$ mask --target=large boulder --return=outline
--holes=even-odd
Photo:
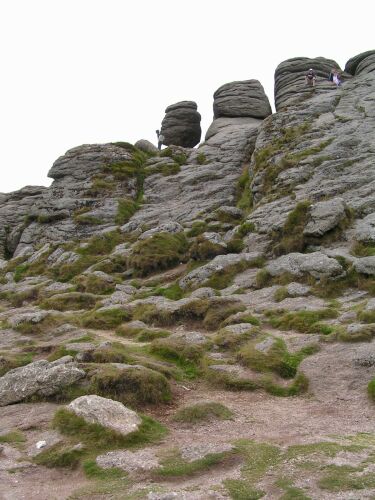
[[[138,430],[142,420],[135,412],[127,408],[120,402],[94,395],[89,395],[80,397],[74,400],[67,406],[68,410],[83,418],[86,422],[101,425],[123,435],[127,435]]]
[[[252,252],[250,253],[234,254],[220,255],[216,257],[210,262],[192,271],[179,281],[179,284],[182,289],[195,288],[199,287],[216,273],[225,271],[238,265],[244,264],[249,266],[253,265],[255,266],[260,259],[262,254],[258,252]]]
[[[355,270],[359,273],[375,276],[375,256],[369,256],[367,257],[359,258],[355,260],[354,265]]]
[[[333,198],[333,199],[315,203],[311,208],[310,213],[310,219],[303,232],[304,235],[308,236],[319,237],[336,227],[346,215],[346,208],[342,198]]]
[[[355,56],[348,60],[345,66],[345,71],[350,74],[354,76],[354,75],[358,75],[362,73],[369,73],[375,71],[375,50],[371,50],[359,54]]]
[[[175,104],[168,106],[165,111],[166,114],[162,122],[161,129],[161,133],[164,137],[163,144],[167,146],[173,145],[192,148],[199,143],[201,136],[201,129],[200,125],[201,117],[197,110],[197,104],[192,101],[182,101]]]
[[[375,213],[371,213],[362,219],[358,220],[355,227],[355,236],[356,240],[367,243],[375,243]]]
[[[258,80],[250,79],[252,80],[236,81],[225,84],[218,89],[214,94],[214,102],[213,106],[214,114],[214,118],[227,117],[248,117],[264,119],[272,113],[271,107],[268,99],[261,84]]]
[[[275,103],[277,111],[310,96],[312,90],[310,86],[306,85],[305,78],[307,71],[311,68],[315,71],[317,78],[315,90],[315,94],[330,91],[334,88],[328,77],[332,68],[341,69],[336,61],[320,57],[315,58],[297,57],[284,61],[277,66],[275,73]],[[351,76],[345,74],[344,77],[347,78]]]
[[[21,401],[34,395],[49,396],[56,394],[63,388],[73,384],[85,376],[85,372],[77,367],[66,358],[67,363],[62,363],[58,360],[50,363],[46,360],[41,360],[34,362],[22,367],[13,369],[7,372],[4,376],[0,378],[0,406],[3,406]]]
[[[287,273],[294,276],[301,277],[305,274],[309,274],[317,279],[338,276],[343,273],[343,269],[337,260],[329,257],[321,252],[314,252],[309,254],[295,253],[286,254],[270,262],[266,267],[271,276],[279,276],[285,273]]]

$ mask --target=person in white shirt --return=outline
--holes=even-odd
[[[159,130],[156,130],[156,132],[158,140],[158,148],[160,151],[163,144],[165,138],[164,137],[160,132]]]

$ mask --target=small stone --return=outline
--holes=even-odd
[[[48,443],[44,440],[40,440],[42,441],[38,441],[35,446],[36,446],[37,449],[41,449],[45,447],[47,444]]]

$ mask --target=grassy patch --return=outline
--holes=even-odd
[[[319,328],[319,323],[321,320],[335,318],[339,315],[335,309],[327,308],[327,309],[308,311],[302,310],[304,311],[291,312],[279,315],[273,311],[268,312],[267,315],[272,326],[284,330],[295,330],[304,333],[320,333]]]
[[[139,203],[131,199],[127,198],[123,198],[118,200],[117,213],[115,219],[116,224],[121,225],[125,224],[132,217],[139,207]]]
[[[220,464],[227,460],[233,456],[233,452],[225,452],[223,453],[214,453],[208,454],[202,458],[190,462],[184,461],[178,453],[174,453],[163,461],[161,466],[153,472],[156,477],[176,477],[189,476],[209,470],[213,466]]]
[[[273,372],[284,378],[293,378],[297,373],[297,369],[302,360],[307,356],[316,352],[316,348],[312,346],[304,348],[296,353],[289,353],[283,340],[279,338],[272,338],[273,345],[263,352],[255,348],[260,343],[260,339],[255,340],[248,343],[238,352],[238,360],[244,365],[258,372]],[[269,338],[265,337],[264,342]]]
[[[198,236],[190,248],[190,257],[196,260],[201,261],[213,259],[217,255],[225,254],[227,251],[226,247],[218,244],[213,243],[202,236]]]
[[[111,309],[99,310],[95,310],[87,313],[83,315],[80,321],[83,326],[96,329],[111,329],[116,327],[125,321],[131,320],[130,313],[119,308],[109,308]]]
[[[86,309],[90,309],[95,306],[98,299],[97,296],[90,293],[68,292],[69,293],[57,294],[44,300],[40,305],[40,307],[49,310],[51,309],[60,311],[75,310]]]
[[[207,231],[207,223],[204,221],[197,221],[193,223],[191,229],[187,231],[186,235],[190,238],[190,237],[194,237],[199,235],[206,231]]]
[[[1,354],[0,372],[0,376],[2,376],[10,370],[14,368],[17,368],[21,366],[27,365],[33,361],[34,353],[30,352],[25,353],[15,354]]]
[[[61,444],[57,444],[44,451],[43,451],[34,458],[34,462],[39,465],[43,465],[49,468],[67,468],[72,469],[76,468],[79,464],[81,459],[84,454],[84,448],[76,448],[72,445]]]
[[[360,311],[357,315],[358,319],[363,322],[366,323],[375,323],[375,309],[374,311],[370,311],[364,310],[365,311]]]
[[[111,397],[126,404],[138,405],[164,403],[170,401],[171,397],[171,392],[169,383],[165,376],[160,373],[153,370],[142,367],[142,368],[132,367],[124,369],[119,369],[114,366],[103,366],[92,378],[92,383],[96,393],[105,397]]]
[[[241,175],[237,183],[236,196],[237,204],[236,202],[237,207],[244,211],[245,213],[249,213],[253,206],[253,200],[251,188],[251,180],[248,166],[246,165],[243,170]]]
[[[138,430],[125,436],[122,435],[112,430],[105,428],[99,424],[87,423],[83,418],[78,416],[63,407],[62,409],[57,410],[53,420],[53,427],[57,429],[64,435],[76,438],[80,442],[82,442],[89,449],[97,451],[119,448],[137,448],[146,444],[153,443],[159,441],[168,432],[164,426],[147,416],[142,416],[142,422]]]
[[[211,303],[205,315],[203,322],[204,327],[210,330],[214,330],[220,327],[225,320],[232,315],[245,310],[247,308],[240,302],[236,303],[232,302],[232,303],[219,302],[217,303]]]
[[[340,466],[333,465],[329,467],[329,472],[319,480],[318,484],[321,489],[335,492],[336,491],[343,491],[354,490],[371,489],[375,487],[375,475],[372,473],[365,473],[361,475],[355,474],[362,471],[363,467],[354,467],[346,465]]]
[[[94,274],[82,274],[84,275],[77,276],[74,280],[76,287],[77,292],[84,292],[87,294],[107,294],[113,292],[115,289],[115,283],[102,278]],[[91,306],[92,307],[96,304],[93,302]]]
[[[204,402],[184,407],[177,411],[173,419],[178,422],[191,423],[193,424],[214,419],[227,420],[232,418],[233,414],[227,407],[220,403],[212,402]]]
[[[198,165],[202,165],[206,164],[207,160],[205,154],[203,152],[199,152],[197,155],[197,161]]]
[[[18,430],[14,430],[9,432],[5,434],[0,435],[0,443],[14,444],[18,444],[22,443],[26,441],[26,437],[25,436],[22,432]]]
[[[374,379],[370,381],[367,387],[368,394],[371,400],[373,400],[375,403],[375,379]]]
[[[90,256],[107,255],[113,250],[115,246],[122,242],[122,237],[119,231],[113,231],[112,232],[106,233],[100,235],[94,236],[87,241],[85,245],[77,249],[77,253],[86,256]]]
[[[286,221],[283,226],[280,233],[273,234],[275,243],[274,250],[275,255],[280,255],[295,252],[301,252],[304,250],[306,243],[303,236],[303,231],[307,223],[309,215],[311,203],[310,201],[305,201],[297,204],[295,208],[289,213]]]
[[[126,477],[126,473],[121,469],[117,468],[103,469],[97,465],[95,460],[86,460],[83,464],[83,469],[86,476],[91,479],[104,480],[109,481],[107,480],[119,478]]]
[[[351,250],[352,254],[358,257],[362,257],[373,256],[375,255],[375,244],[371,243],[356,242],[353,246]]]
[[[157,233],[149,238],[140,241],[134,245],[131,256],[129,258],[129,266],[133,268],[138,275],[143,276],[156,271],[170,268],[179,263],[186,258],[186,254],[188,250],[188,242],[184,234]]]

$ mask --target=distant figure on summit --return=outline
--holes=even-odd
[[[158,140],[158,149],[161,150],[162,145],[165,139],[165,137],[161,134],[159,130],[156,130],[156,132]]]
[[[330,76],[330,80],[337,85],[335,86],[338,87],[341,85],[341,80],[339,71],[337,69],[333,69]],[[332,74],[332,78],[331,80],[331,76]]]
[[[305,76],[305,81],[307,85],[315,87],[316,78],[316,74],[315,71],[311,68],[310,68]]]

